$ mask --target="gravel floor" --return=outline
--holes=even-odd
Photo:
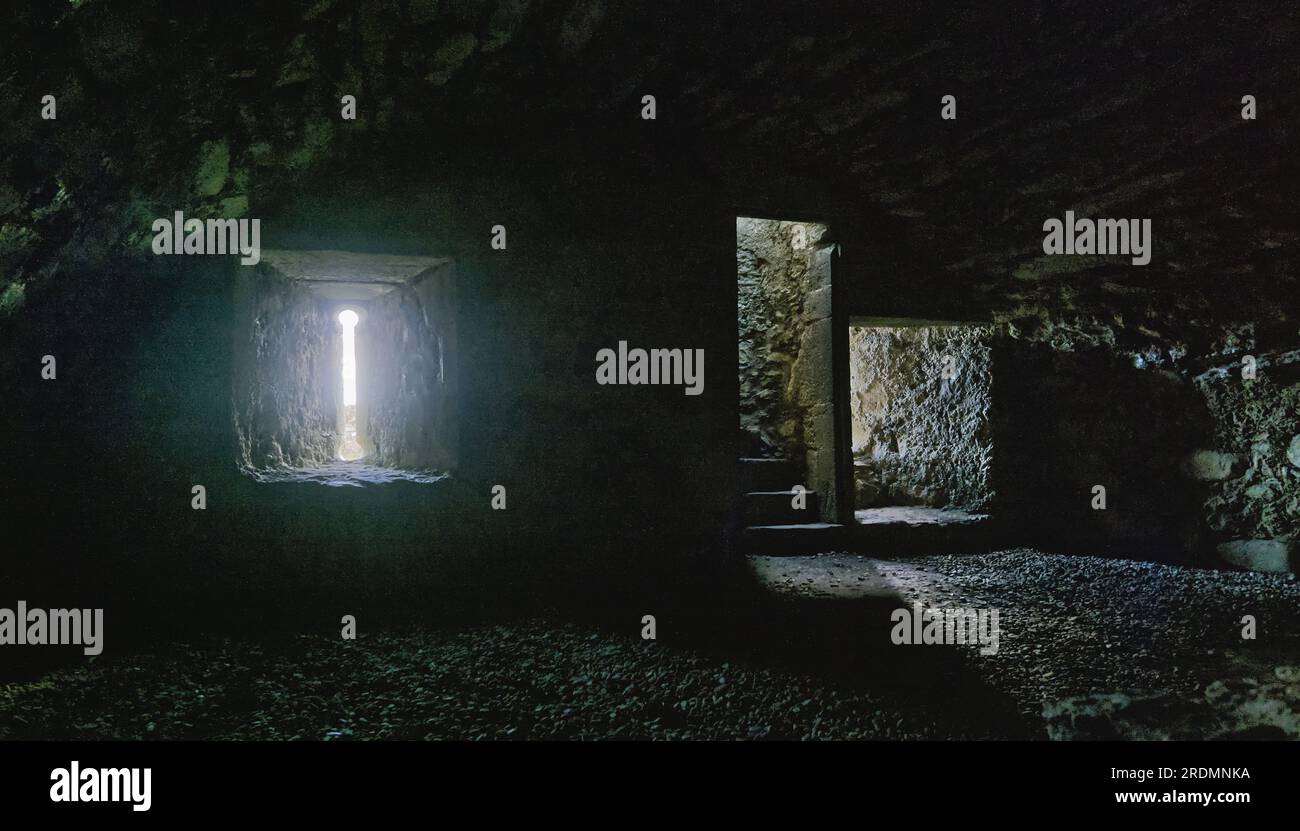
[[[49,674],[37,681],[0,686],[0,738],[439,739],[994,738],[1072,734],[1045,729],[1044,709],[1066,697],[1088,695],[1174,696],[1190,708],[1217,694],[1223,679],[1279,678],[1283,710],[1300,708],[1292,665],[1300,664],[1300,585],[1288,577],[1193,570],[1140,563],[1013,550],[972,557],[930,557],[884,563],[841,553],[808,558],[753,558],[755,573],[800,610],[797,624],[778,619],[770,630],[796,641],[785,648],[827,655],[853,672],[823,671],[772,657],[778,650],[758,633],[750,649],[696,651],[584,627],[536,621],[441,632],[389,632],[350,642],[309,636],[273,644],[224,641],[111,660]],[[998,654],[982,657],[975,647],[899,649],[888,646],[888,630],[837,617],[842,609],[865,606],[867,622],[901,601],[930,605],[999,608],[1001,632]],[[1257,617],[1259,639],[1242,641],[1240,619],[1248,613]],[[978,697],[984,689],[1016,711],[1010,716]],[[891,664],[899,654],[921,657],[925,664]],[[1176,735],[1194,737],[1212,729],[1193,726]],[[1163,709],[1165,721],[1187,720]]]
[[[537,739],[920,738],[951,735],[952,727],[936,728],[926,711],[906,711],[864,692],[841,689],[799,674],[743,667],[730,662],[578,627],[538,621],[444,633],[388,633],[347,642],[305,636],[275,652],[239,641],[53,673],[38,682],[0,686],[0,739],[50,738],[55,739]]]
[[[996,655],[981,655],[975,647],[962,649],[963,659],[995,688],[1009,695],[1025,715],[1041,716],[1045,708],[1070,697],[1123,695],[1158,700],[1182,712],[1162,715],[1169,721],[1193,717],[1207,696],[1219,704],[1282,709],[1276,720],[1292,738],[1300,738],[1300,688],[1294,683],[1300,663],[1300,584],[1294,576],[1196,569],[1125,560],[1044,554],[1026,548],[969,556],[933,556],[881,562],[850,554],[827,554],[803,558],[753,557],[754,570],[766,584],[791,595],[819,598],[850,598],[891,592],[907,604],[918,600],[927,608],[979,607],[999,609],[1001,636]],[[1259,686],[1262,695],[1240,696],[1233,702],[1221,700],[1223,683]],[[1243,639],[1243,618],[1255,617],[1256,638]],[[1222,714],[1206,713],[1206,733],[1222,726]],[[1201,738],[1193,726],[1171,738]]]

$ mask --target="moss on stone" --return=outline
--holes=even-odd
[[[248,211],[249,203],[247,195],[239,195],[222,200],[221,205],[221,215],[226,218],[236,218],[243,217]]]
[[[318,162],[326,153],[333,137],[334,123],[318,117],[307,121],[296,147],[285,160],[291,168],[304,169]]]
[[[460,33],[450,37],[433,53],[433,70],[425,77],[428,82],[436,86],[444,84],[459,70],[473,53],[478,43],[477,37],[470,33]]]
[[[21,282],[14,281],[6,285],[0,295],[0,315],[9,315],[22,308],[25,301],[25,285]]]
[[[229,174],[230,152],[226,141],[210,141],[204,143],[200,150],[199,160],[194,179],[194,191],[201,196],[212,196],[218,194],[224,187]]]
[[[491,52],[501,48],[511,41],[518,26],[529,6],[529,0],[500,0],[488,21],[487,30],[482,47],[484,52]]]
[[[305,35],[299,34],[291,41],[287,51],[287,58],[282,64],[275,86],[280,87],[308,81],[318,69],[318,63],[314,54],[310,49]]]

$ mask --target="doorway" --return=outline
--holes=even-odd
[[[903,523],[910,525],[962,524],[985,519],[993,494],[991,477],[993,450],[990,416],[992,402],[991,324],[912,319],[851,318],[848,331],[854,518],[860,525]]]
[[[828,223],[736,216],[736,241],[739,396],[739,421],[746,524],[750,529],[825,526],[839,523],[841,466],[837,422],[835,357],[837,353],[832,297],[832,262],[836,252]]]

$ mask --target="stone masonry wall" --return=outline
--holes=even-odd
[[[360,392],[368,403],[367,436],[372,462],[399,468],[446,470],[454,465],[458,432],[455,415],[456,373],[453,267],[449,265],[391,292],[374,304],[370,315],[358,328]]]
[[[810,403],[800,395],[801,380],[796,370],[808,321],[804,308],[811,293],[819,288],[812,267],[816,245],[826,234],[826,226],[742,217],[737,219],[738,320],[740,347],[740,418],[743,431],[797,464],[802,464],[808,444],[805,421]]]
[[[336,442],[334,367],[338,367],[338,345],[332,336],[336,328],[325,307],[313,293],[277,275],[240,276],[242,317],[235,334],[235,367],[233,401],[239,465],[251,469],[310,467],[326,463],[334,459]]]

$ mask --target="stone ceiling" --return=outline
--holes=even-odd
[[[134,222],[194,171],[167,176],[167,159],[183,158],[217,174],[207,200],[231,214],[355,149],[341,147],[335,111],[340,93],[358,95],[362,128],[408,146],[414,136],[480,147],[565,140],[609,154],[623,142],[651,148],[729,189],[752,189],[778,170],[809,178],[828,196],[858,205],[885,245],[917,272],[897,284],[924,291],[952,287],[1025,331],[1042,325],[1044,307],[1169,343],[1257,318],[1294,335],[1300,170],[1293,140],[1300,117],[1300,24],[1292,2],[1232,4],[1202,0],[1123,5],[1067,0],[1050,4],[943,6],[833,2],[781,6],[762,0],[617,4],[593,0],[431,0],[271,4],[247,21],[226,10],[89,0],[16,12],[0,62],[6,125],[2,149],[0,265],[8,276],[27,274],[92,231],[136,244]],[[1041,223],[1070,209],[1084,215],[1152,217],[1156,230],[1153,264],[1139,269],[1094,258],[1042,257]],[[61,128],[54,134],[22,113],[48,89],[60,92]],[[651,140],[637,115],[644,94],[655,94],[659,113]],[[941,95],[957,96],[958,120],[939,119]],[[1259,99],[1258,121],[1239,118],[1244,93]]]
[[[334,250],[262,250],[261,256],[264,263],[289,278],[299,282],[327,299],[341,301],[373,299],[387,293],[400,285],[414,281],[419,275],[452,261],[447,258],[395,255],[367,254]]]

